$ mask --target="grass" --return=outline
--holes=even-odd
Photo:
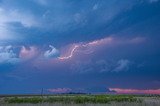
[[[83,104],[87,103],[102,104],[114,102],[141,102],[141,100],[136,98],[137,97],[126,95],[56,95],[58,96],[54,96],[38,97],[9,97],[4,99],[4,102],[7,103],[31,103],[35,104],[40,103],[55,103],[72,104]]]

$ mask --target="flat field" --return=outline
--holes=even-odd
[[[46,95],[42,96],[38,95],[18,95],[14,96],[10,95],[11,96],[5,96],[5,95],[0,97],[0,106],[160,106],[160,96],[152,96],[128,95]]]

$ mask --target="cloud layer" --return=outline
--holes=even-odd
[[[134,89],[128,89],[114,88],[108,88],[112,91],[114,91],[119,94],[160,94],[160,89],[148,89],[144,90]]]
[[[160,17],[159,13],[160,9],[160,0],[122,0],[124,1],[116,0],[74,0],[27,0],[23,1],[19,0],[0,0],[0,90],[0,94],[3,93],[7,94],[12,93],[38,93],[38,90],[42,88],[51,88],[49,92],[66,92],[70,91],[70,87],[73,90],[77,88],[83,89],[84,92],[94,91],[98,88],[113,88],[117,87],[114,92],[127,91],[135,93],[141,92],[144,93],[149,92],[158,93],[160,86],[160,77],[159,79],[160,71],[160,54],[160,29]],[[130,89],[122,89],[120,88],[132,88]]]
[[[44,57],[49,58],[54,58],[59,56],[59,52],[56,48],[51,45],[49,45],[49,46],[51,50],[49,50],[45,51],[44,56]]]
[[[14,63],[12,64],[17,63],[20,61],[16,53],[13,52],[13,47],[11,46],[3,46],[5,47],[1,46],[0,49],[0,64],[5,63]]]

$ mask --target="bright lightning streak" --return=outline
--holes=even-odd
[[[90,42],[89,42],[85,44],[78,44],[73,47],[69,55],[68,56],[60,57],[57,59],[64,60],[69,59],[70,58],[74,55],[75,51],[81,47],[95,46],[96,45],[104,43],[108,43],[112,41],[112,38],[108,37],[108,38],[97,40]]]
[[[71,51],[69,56],[59,57],[60,60],[63,60],[71,58],[76,50],[79,46],[77,45],[75,45],[73,49]]]

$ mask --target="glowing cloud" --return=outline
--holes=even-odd
[[[47,89],[47,91],[54,93],[66,93],[72,91],[72,89],[68,88],[57,88],[53,89]]]
[[[146,38],[142,37],[136,37],[129,39],[120,38],[116,37],[107,37],[105,38],[89,42],[85,43],[87,42],[76,43],[78,44],[72,44],[70,48],[71,49],[68,55],[67,56],[65,52],[64,54],[66,55],[61,55],[61,56],[57,58],[60,60],[66,60],[73,57],[76,52],[81,52],[81,51],[85,52],[84,51],[83,49],[87,49],[86,54],[92,53],[97,47],[99,47],[106,46],[104,47],[111,45],[121,45],[132,44],[130,45],[138,44],[142,43],[146,41]]]
[[[144,90],[132,89],[128,89],[114,88],[109,88],[110,91],[114,91],[119,94],[160,94],[160,89],[152,89]]]
[[[79,45],[75,45],[68,56],[60,57],[58,58],[61,60],[63,60],[71,58],[76,50],[77,49],[79,48]]]
[[[73,57],[73,56],[77,49],[78,50],[81,48],[86,47],[99,46],[97,45],[107,44],[111,42],[112,42],[113,38],[109,37],[103,39],[92,41],[93,42],[83,43],[75,44],[73,48],[72,47],[71,51],[68,56],[62,56],[58,58],[61,60],[65,60]]]
[[[37,49],[33,46],[32,46],[28,48],[27,48],[23,46],[22,46],[19,56],[21,59],[27,60],[33,58],[35,55],[36,57],[37,51]]]

